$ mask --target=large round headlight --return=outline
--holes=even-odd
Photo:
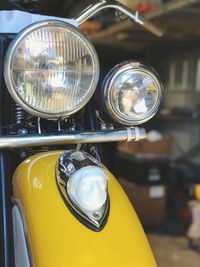
[[[114,67],[108,74],[105,79],[103,85],[103,95],[107,111],[108,111],[115,120],[123,124],[128,125],[137,125],[145,122],[151,118],[155,115],[158,109],[162,96],[162,85],[156,73],[153,69],[146,67],[140,63],[132,61],[128,61]]]
[[[89,100],[93,94],[97,84],[99,76],[99,64],[97,55],[93,46],[86,36],[76,28],[68,23],[53,20],[33,24],[21,32],[17,36],[11,44],[6,54],[4,73],[7,86],[11,95],[18,104],[29,113],[36,116],[47,118],[56,118],[65,117],[76,112],[84,106]]]

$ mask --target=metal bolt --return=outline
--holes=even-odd
[[[28,133],[27,129],[23,128],[24,129],[21,129],[17,132],[21,135],[27,135]]]

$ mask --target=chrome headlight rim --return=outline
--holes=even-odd
[[[154,117],[157,112],[163,97],[163,86],[157,73],[152,67],[147,66],[140,62],[132,60],[129,60],[115,66],[106,76],[102,85],[102,89],[104,102],[105,107],[107,111],[115,121],[121,124],[129,126],[134,126],[142,124]],[[143,117],[138,119],[137,118],[131,119],[129,117],[119,113],[113,103],[111,93],[112,95],[112,88],[113,84],[117,77],[126,72],[133,71],[133,69],[135,73],[142,73],[147,75],[152,78],[156,85],[157,85],[158,91],[156,102],[151,110],[147,115],[143,115]]]
[[[65,118],[69,116],[74,114],[83,108],[89,101],[92,97],[96,89],[99,80],[100,72],[100,68],[98,56],[96,50],[94,46],[88,37],[79,29],[73,25],[63,21],[57,20],[44,20],[46,21],[37,22],[30,25],[25,28],[20,32],[16,36],[11,42],[6,52],[4,63],[4,78],[9,92],[14,101],[22,107],[25,111],[34,116],[49,119],[56,119]],[[83,42],[87,44],[91,51],[93,56],[93,62],[95,70],[95,74],[93,78],[92,83],[88,91],[89,92],[87,95],[78,107],[66,112],[58,113],[49,113],[36,110],[23,100],[18,93],[15,88],[14,82],[12,78],[11,71],[12,58],[18,46],[22,40],[35,30],[47,27],[48,26],[59,27],[63,27],[73,31],[83,40]]]

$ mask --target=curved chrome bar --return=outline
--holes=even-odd
[[[136,127],[134,128],[129,128],[118,130],[107,130],[96,132],[70,132],[66,134],[60,135],[50,135],[46,136],[42,135],[32,136],[4,136],[0,137],[0,149],[11,148],[33,147],[40,146],[62,145],[69,144],[92,143],[114,142],[121,141],[133,141],[133,140],[137,141],[146,138],[146,133],[145,129]]]
[[[134,11],[123,5],[117,1],[113,0],[101,0],[96,3],[89,6],[78,15],[79,16],[74,17],[75,20],[77,20],[79,26],[81,24],[88,19],[93,16],[100,11],[108,8],[112,8],[117,10],[123,13],[124,14],[133,21],[141,25],[148,30],[159,37],[163,35],[163,32],[156,26],[154,24],[150,22],[145,20],[144,17],[139,14],[139,13],[140,12]]]

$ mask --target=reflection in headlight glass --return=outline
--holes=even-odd
[[[46,26],[46,28],[39,28],[28,34],[17,46],[12,60],[11,71],[12,81],[16,91],[22,100],[32,108],[40,112],[54,114],[70,112],[77,109],[82,102],[88,95],[92,87],[94,87],[95,67],[94,55],[87,43],[82,40],[78,34],[63,27]]]
[[[117,113],[122,115],[122,117],[126,116],[134,119],[140,119],[146,114],[151,111],[157,101],[158,95],[157,85],[153,78],[148,74],[135,71],[134,70],[134,74],[132,70],[124,74],[119,75],[115,81],[112,86],[111,93],[112,105],[114,109]]]

